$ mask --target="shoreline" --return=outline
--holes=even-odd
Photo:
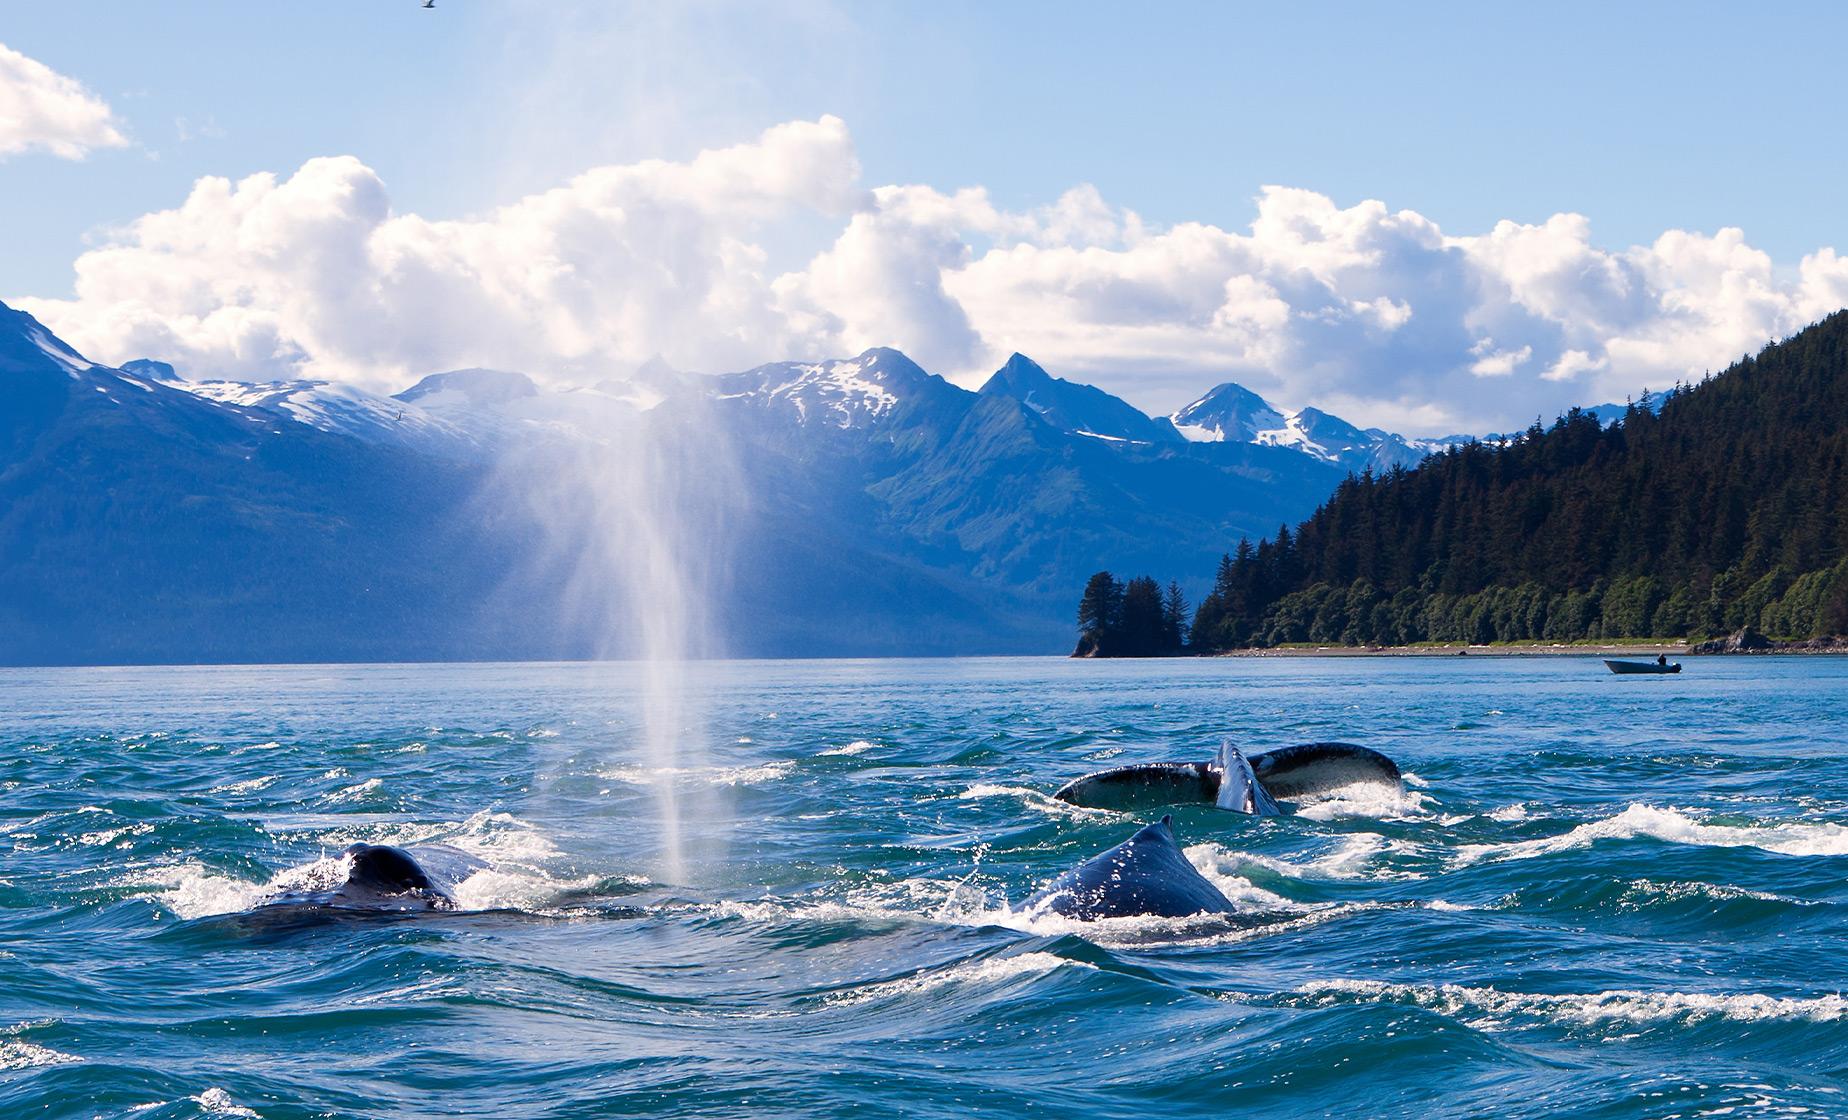
[[[1848,647],[1771,649],[1714,653],[1695,653],[1687,641],[1665,641],[1600,644],[1577,644],[1555,643],[1469,645],[1460,643],[1381,647],[1317,646],[1297,646],[1236,650],[1199,656],[1216,657],[1455,657],[1461,655],[1492,658],[1545,657],[1638,657],[1652,659],[1662,654],[1670,657],[1805,656],[1823,656],[1848,654]]]

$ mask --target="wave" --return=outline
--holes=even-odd
[[[84,1060],[79,1057],[16,1038],[0,1038],[0,1073],[47,1066],[78,1063]]]
[[[999,984],[1021,977],[1043,975],[1066,967],[1095,971],[1097,966],[1087,962],[1073,960],[1043,951],[1031,951],[1015,955],[964,962],[898,979],[871,984],[826,996],[823,1001],[835,1005],[849,1005],[882,999],[918,994],[950,986],[969,984]]]
[[[1420,879],[1421,875],[1413,872],[1394,870],[1382,859],[1388,854],[1409,849],[1414,845],[1369,832],[1359,832],[1344,836],[1335,848],[1321,855],[1304,860],[1293,860],[1229,848],[1211,841],[1185,848],[1191,862],[1210,879],[1234,875],[1242,866],[1260,867],[1282,877],[1313,880],[1359,880],[1382,881]]]
[[[1275,1002],[1312,1007],[1351,1002],[1393,1003],[1425,1008],[1481,1028],[1509,1027],[1525,1020],[1564,1025],[1591,1026],[1612,1022],[1639,1024],[1674,1022],[1689,1024],[1718,1019],[1743,1023],[1783,1020],[1835,1022],[1848,1018],[1848,996],[1837,994],[1805,998],[1790,998],[1751,993],[1735,994],[1659,992],[1625,989],[1583,994],[1523,993],[1451,984],[1412,984],[1365,980],[1330,980],[1305,985]]]
[[[1022,807],[1049,815],[1076,818],[1112,817],[1121,815],[1113,811],[1080,806],[1054,798],[1038,790],[1027,787],[990,783],[979,783],[967,788],[957,795],[960,799],[973,800],[996,798],[1013,798],[1019,800]]]
[[[1429,816],[1432,798],[1415,788],[1370,782],[1362,782],[1298,801],[1295,815],[1313,820],[1326,821],[1347,818],[1368,818],[1386,820],[1404,820]]]
[[[543,865],[561,855],[557,847],[535,827],[509,814],[483,811],[462,821],[445,824],[389,824],[331,830],[317,837],[325,847],[342,849],[354,842],[401,845],[442,842],[465,851],[487,864],[457,885],[452,893],[459,909],[466,911],[510,909],[541,912],[565,896],[584,892],[609,880],[597,875],[562,879],[548,872]],[[184,920],[247,911],[284,892],[332,890],[345,880],[349,868],[343,855],[324,855],[315,860],[282,870],[261,883],[216,872],[196,860],[152,869],[132,881],[133,886],[153,889],[147,896]]]
[[[1589,846],[1601,840],[1647,837],[1669,842],[1699,846],[1748,847],[1789,855],[1848,855],[1848,827],[1830,823],[1785,823],[1758,825],[1709,825],[1678,810],[1634,803],[1612,817],[1584,824],[1557,836],[1514,842],[1464,845],[1457,850],[1458,861],[1465,866],[1487,860],[1527,859]]]
[[[254,1110],[237,1104],[223,1088],[212,1087],[197,1096],[190,1098],[199,1105],[202,1111],[209,1115],[243,1118],[260,1118],[260,1114]]]
[[[638,786],[652,786],[667,782],[679,783],[691,779],[702,779],[709,784],[726,786],[755,785],[782,779],[794,772],[797,764],[792,760],[775,760],[767,762],[729,767],[714,766],[694,767],[651,767],[636,765],[618,765],[596,771],[596,776],[603,779]]]

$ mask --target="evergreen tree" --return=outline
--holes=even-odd
[[[1697,384],[1642,397],[1608,428],[1579,408],[1492,446],[1473,441],[1433,456],[1414,469],[1351,477],[1304,523],[1222,557],[1210,592],[1195,611],[1190,644],[1197,651],[1285,641],[1393,642],[1706,636],[1748,624],[1786,638],[1848,633],[1848,312],[1842,312]]]
[[[1178,582],[1170,580],[1163,602],[1163,653],[1178,654],[1185,649],[1187,642],[1187,619],[1188,605],[1184,594]]]
[[[1171,652],[1165,640],[1164,601],[1160,586],[1152,577],[1140,576],[1130,580],[1124,588],[1117,646],[1117,653],[1122,656],[1147,657]]]
[[[1079,605],[1077,619],[1080,634],[1075,656],[1115,656],[1118,634],[1120,629],[1124,594],[1123,589],[1109,571],[1099,571],[1088,581]]]

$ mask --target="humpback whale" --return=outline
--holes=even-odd
[[[447,845],[433,844],[404,847],[356,843],[343,850],[332,876],[316,876],[320,881],[305,886],[286,889],[264,901],[257,909],[266,915],[315,912],[393,914],[456,910],[455,887],[486,864],[467,853]]]
[[[1274,815],[1284,811],[1277,800],[1313,795],[1359,783],[1400,784],[1398,766],[1380,752],[1346,743],[1312,743],[1283,748],[1248,757],[1227,739],[1214,762],[1162,762],[1125,766],[1093,773],[1071,781],[1054,793],[1057,799],[1084,807],[1123,810],[1171,803],[1210,802],[1220,808],[1257,815]]]
[[[1028,912],[1052,913],[1080,920],[1137,916],[1185,917],[1202,914],[1232,913],[1236,907],[1185,858],[1172,829],[1171,816],[1163,816],[1160,821],[1142,828],[1127,840],[1059,876],[1026,902]]]

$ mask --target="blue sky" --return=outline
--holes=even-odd
[[[842,119],[865,186],[982,187],[995,208],[1018,213],[1049,205],[1080,183],[1151,230],[1198,222],[1238,234],[1249,229],[1265,184],[1305,189],[1345,209],[1369,199],[1416,212],[1451,237],[1485,234],[1500,220],[1537,225],[1562,212],[1585,216],[1593,246],[1617,253],[1679,228],[1708,236],[1735,226],[1787,285],[1816,249],[1848,243],[1837,51],[1848,15],[1827,5],[1788,5],[1768,14],[1712,5],[1399,6],[1173,5],[1132,12],[1118,5],[1028,4],[706,5],[520,4],[371,0],[327,4],[9,5],[0,41],[83,85],[109,106],[131,144],[71,160],[31,151],[0,160],[7,262],[0,297],[69,298],[75,258],[139,215],[178,206],[200,176],[288,175],[314,156],[355,155],[388,189],[392,212],[461,219],[554,187],[590,169],[746,143],[781,122]],[[1225,365],[1266,392],[1331,395],[1388,418],[1415,419],[1416,397],[1396,381],[1370,399],[1356,373],[1291,383],[1289,371],[1219,354],[1196,370]],[[753,234],[772,271],[797,268],[840,233],[841,216],[799,207]],[[1085,363],[1078,349],[1053,355],[1092,379],[1176,362],[1172,346]],[[1455,355],[1460,370],[1516,349],[1505,326]],[[1821,303],[1808,299],[1712,343],[1785,328]],[[1607,358],[1572,341],[1522,337],[1536,369],[1573,350]],[[1611,355],[1600,390],[1663,374]],[[984,363],[1006,340],[948,352],[939,364]],[[1138,402],[1170,407],[1182,386],[1153,379]],[[979,256],[1004,235],[971,227],[963,240]],[[1287,362],[1323,364],[1297,347]]]

